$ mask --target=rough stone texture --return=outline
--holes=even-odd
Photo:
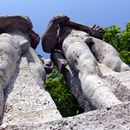
[[[0,56],[1,60],[0,69],[0,116],[1,118],[3,113],[2,123],[0,130],[53,130],[112,130],[129,130],[130,128],[130,89],[130,68],[122,61],[114,48],[110,45],[101,40],[89,36],[86,32],[87,32],[88,27],[69,21],[68,23],[69,18],[64,16],[56,17],[50,22],[49,27],[43,38],[44,40],[50,44],[53,43],[52,48],[46,48],[45,51],[51,52],[55,48],[57,40],[57,34],[59,26],[74,26],[81,29],[80,31],[72,29],[66,31],[66,27],[62,30],[61,41],[63,40],[62,50],[53,51],[51,58],[65,77],[68,85],[80,104],[84,109],[84,110],[89,112],[72,117],[62,118],[53,101],[49,93],[44,90],[44,82],[46,74],[44,68],[45,67],[52,67],[51,61],[40,60],[33,48],[37,47],[37,42],[39,38],[32,30],[32,25],[29,19],[21,16],[9,16],[7,17],[0,17],[0,23],[4,25],[0,27]],[[91,36],[98,34],[99,30],[98,27],[93,27],[94,31],[90,28],[89,32]],[[63,22],[66,22],[66,25],[59,25]],[[52,36],[51,42],[48,37]],[[96,108],[98,110],[89,111]],[[85,28],[87,31],[83,32]]]
[[[120,58],[118,53],[112,46],[105,42],[99,39],[95,38],[96,34],[100,36],[101,33],[99,29],[94,27],[92,29],[74,22],[68,20],[59,24],[59,29],[57,24],[50,21],[50,27],[54,28],[48,28],[42,40],[44,48],[42,49],[48,52],[52,52],[51,57],[54,63],[58,68],[64,76],[66,80],[69,87],[74,95],[77,99],[81,107],[86,111],[97,109],[96,111],[92,111],[73,117],[65,118],[62,120],[55,122],[51,122],[47,124],[41,124],[40,127],[36,127],[39,129],[48,129],[67,130],[71,129],[78,130],[82,129],[83,130],[108,130],[112,129],[116,130],[130,129],[130,125],[129,118],[130,120],[130,115],[129,111],[130,103],[125,103],[130,101],[130,70],[129,66],[124,63]],[[53,36],[51,40],[50,36]],[[52,48],[49,46],[52,45]],[[55,39],[53,43],[53,39]]]
[[[119,105],[108,109],[104,109],[93,111],[79,115],[74,117],[70,117],[64,120],[64,127],[65,130],[69,129],[78,130],[129,130],[130,128],[130,110],[129,112],[130,107],[130,103],[124,103],[126,104]]]
[[[109,84],[109,86],[110,88],[117,97],[119,99],[124,102],[126,101],[130,101],[130,71],[120,72],[121,73],[117,72],[110,70],[111,69],[106,66],[102,64],[98,65],[100,66],[100,69],[102,73],[104,78]]]
[[[1,65],[0,63],[1,76],[2,76],[1,80],[3,80],[5,84],[4,86],[1,82],[2,87],[5,88],[5,87],[9,81],[11,76],[13,76],[16,66],[16,64],[20,57],[21,53],[19,41],[17,40],[9,34],[4,33],[0,35],[0,57]]]
[[[32,30],[28,32],[28,35],[30,39],[31,43],[31,47],[34,49],[36,49],[39,43],[40,39],[39,35]]]
[[[32,47],[33,42],[37,44],[39,37],[33,30],[32,32],[32,26],[31,22],[28,18],[20,16],[7,16],[5,17],[0,17],[0,61],[1,59],[0,68],[0,120],[2,123],[2,125],[11,124],[17,124],[30,123],[34,124],[35,123],[46,122],[58,119],[62,119],[61,115],[57,109],[55,104],[52,99],[49,93],[44,90],[44,81],[46,77],[45,69],[43,64]]]
[[[89,111],[93,109],[94,109],[89,102],[85,97],[83,93],[81,88],[81,84],[78,77],[77,73],[71,68],[70,67],[66,62],[65,64],[65,59],[61,53],[62,52],[55,51],[52,55],[52,59],[55,64],[62,73],[64,76],[68,85],[68,86],[71,90],[71,91],[78,101],[80,105],[85,111]],[[108,86],[116,96],[119,99],[124,102],[126,101],[130,101],[130,73],[129,71],[121,72],[116,72],[111,69],[105,65],[103,64],[98,64],[102,74],[102,78],[107,82]]]
[[[46,73],[49,74],[52,72],[54,65],[51,59],[44,59],[40,54],[39,57],[44,66]]]
[[[67,85],[70,89],[72,93],[75,97],[77,100],[79,104],[86,112],[91,110],[94,109],[88,101],[83,93],[82,89],[81,88],[81,83],[76,72],[72,69],[70,67],[67,62],[65,58],[62,54],[61,52],[57,51],[55,51],[51,56],[52,60],[56,66],[57,66],[59,71],[64,75]]]
[[[129,66],[124,63],[119,56],[119,55],[115,48],[111,45],[102,40],[98,39],[93,37],[93,42],[95,43],[91,46],[91,50],[95,57],[98,62],[104,64],[113,70],[117,72],[119,72],[130,71],[130,70]]]
[[[108,84],[108,82],[104,80],[103,75],[100,70],[100,67],[98,66],[98,62],[97,60],[92,53],[93,51],[91,52],[89,47],[86,45],[85,40],[90,37],[87,33],[81,31],[75,30],[70,30],[70,33],[68,34],[65,33],[62,38],[64,39],[62,47],[62,50],[68,63],[72,70],[73,70],[77,73],[77,77],[78,77],[81,83],[81,88],[86,98],[91,104],[94,108],[110,107],[110,106],[122,103],[114,94],[110,88],[110,84]],[[108,51],[105,53],[108,54],[110,50],[111,51],[111,55],[108,56],[110,56],[119,59],[117,62],[116,66],[124,64],[121,60],[117,54],[118,54],[114,48],[109,46],[107,43],[104,43],[103,49],[105,50],[105,45]],[[99,44],[95,42],[92,46],[98,45]],[[126,64],[124,68],[130,69],[129,68]],[[106,60],[109,61],[110,57]],[[103,63],[107,65],[107,63],[103,62]]]
[[[76,84],[75,91],[79,91],[80,95],[83,92],[83,93],[85,97],[91,104],[94,108],[97,108],[108,107],[122,103],[122,101],[118,99],[113,91],[110,86],[110,83],[106,82],[108,81],[102,76],[106,74],[102,74],[99,66],[98,63],[101,64],[100,63],[105,65],[114,71],[119,72],[130,71],[130,68],[120,59],[119,55],[115,49],[112,46],[105,42],[99,39],[94,38],[98,36],[95,34],[102,34],[100,28],[93,26],[95,27],[90,28],[86,26],[76,23],[69,21],[69,17],[67,20],[63,20],[67,17],[63,15],[64,16],[59,16],[55,17],[51,20],[47,29],[42,39],[43,46],[43,50],[47,52],[52,52],[52,56],[54,60],[53,60],[58,67],[60,69],[61,69],[63,60],[60,60],[60,56],[56,54],[54,56],[53,51],[55,49],[57,49],[61,51],[65,57],[66,61],[67,61],[70,68],[70,70],[68,69],[66,65],[65,64],[66,72],[62,74],[64,74],[69,86],[71,87],[74,82],[71,78],[69,80],[66,75],[67,72],[70,78],[69,74],[70,75],[74,75],[76,81],[78,81]],[[74,91],[76,97],[78,98],[79,96]],[[72,72],[74,70],[75,74],[71,74]],[[80,89],[77,90],[78,86]],[[82,91],[81,93],[80,90],[81,88]],[[90,45],[91,42],[91,47]]]
[[[32,32],[32,24],[28,17],[18,16],[1,16],[0,19],[0,62],[1,60],[0,67],[0,118],[2,118],[3,109],[4,105],[4,92],[3,90],[7,87],[10,82],[10,81],[14,74],[16,69],[16,65],[22,55],[27,53],[29,49],[31,44],[33,44],[32,40],[34,40],[35,44],[38,44],[39,40],[38,41],[39,37],[33,30]],[[33,39],[37,39],[37,43],[36,40]]]
[[[73,29],[82,31],[88,33],[90,34],[88,35],[90,35],[97,38],[102,39],[103,37],[103,35],[102,28],[96,25],[92,26],[92,27],[85,25],[84,25],[80,23],[75,22],[68,20],[70,21],[63,22],[61,28],[63,26],[67,26]]]
[[[11,77],[13,77],[13,76],[15,72],[16,67],[16,63],[17,63],[20,57],[21,53],[20,45],[18,41],[13,37],[9,34],[6,34],[4,33],[0,35],[0,62],[1,60],[0,67],[0,118],[2,117],[4,102],[4,97],[3,88],[4,90],[10,81]]]
[[[65,16],[60,16],[62,17],[57,16],[50,21],[49,26],[44,35],[42,40],[43,44],[43,49],[47,52],[52,52],[52,59],[53,61],[58,67],[64,75],[69,87],[71,88],[72,92],[75,96],[81,105],[82,106],[89,108],[85,103],[81,102],[82,99],[86,100],[87,99],[86,103],[90,102],[93,107],[96,108],[109,107],[114,105],[121,104],[122,102],[118,96],[120,92],[113,92],[113,89],[111,89],[112,84],[110,80],[108,81],[104,78],[105,74],[101,72],[100,68],[100,64],[104,64],[107,68],[108,67],[114,71],[119,72],[123,72],[130,71],[130,68],[120,59],[119,55],[115,49],[112,46],[105,42],[99,39],[95,38],[97,34],[101,35],[101,33],[100,29],[93,27],[92,29],[86,26],[77,23],[71,22],[68,18],[65,22],[64,20]],[[56,51],[57,49],[63,53],[63,57],[61,57],[61,55],[57,53],[53,53],[53,51],[54,47]],[[67,61],[69,65],[64,65],[66,64],[62,63]],[[53,49],[49,46],[52,45]],[[53,41],[54,38],[57,41]],[[58,22],[53,22],[56,20]],[[77,87],[72,87],[72,86],[76,86]],[[83,95],[84,96],[79,96],[79,95]],[[64,68],[63,72],[62,68]]]
[[[46,79],[46,75],[45,71],[44,66],[42,63],[34,50],[35,49],[30,48],[27,54],[26,53],[27,58],[31,73],[34,79],[38,85],[42,88],[43,88],[45,79]]]
[[[14,124],[31,123],[46,122],[58,119],[61,119],[61,116],[58,111],[54,103],[49,94],[49,93],[44,90],[43,86],[40,86],[41,82],[39,79],[39,81],[35,80],[33,71],[32,71],[28,61],[28,56],[30,55],[31,58],[32,54],[33,53],[29,53],[26,58],[26,55],[22,57],[19,64],[17,64],[17,70],[7,89],[6,90],[6,100],[4,113],[3,124]],[[38,65],[41,63],[35,62],[34,61],[35,67],[36,67],[42,70],[40,71],[43,72],[42,69],[45,69]],[[38,71],[35,70],[36,73],[39,73],[39,69]]]
[[[99,110],[92,111],[85,113],[72,117],[65,118],[61,120],[57,120],[49,122],[44,123],[30,124],[26,123],[18,125],[14,124],[4,125],[4,126],[0,128],[0,130],[129,130],[130,128],[130,103],[128,102],[129,103],[124,103],[120,105],[116,106],[111,107],[113,108],[107,108],[109,109],[104,108]]]

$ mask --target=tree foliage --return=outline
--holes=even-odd
[[[104,35],[103,39],[107,42],[114,46],[116,50],[120,53],[120,56],[125,63],[130,64],[130,23],[129,21],[126,25],[126,28],[124,30],[120,30],[122,29],[118,27],[119,26],[115,24],[110,26],[103,29]]]
[[[71,116],[76,115],[82,112],[82,110],[79,106],[76,100],[72,94],[71,93],[67,86],[63,76],[64,75],[60,74],[56,67],[52,70],[54,71],[51,73],[46,81],[45,86],[46,84],[46,90],[48,90],[56,104],[58,109],[63,117]]]

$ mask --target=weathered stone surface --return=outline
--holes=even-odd
[[[19,41],[17,40],[9,34],[4,33],[0,35],[0,59],[1,57],[0,61],[1,61],[0,67],[1,75],[1,79],[3,82],[3,83],[1,82],[2,87],[5,88],[5,87],[8,83],[10,81],[10,77],[12,77],[15,71],[16,65],[16,64],[18,61],[20,57],[21,53]]]
[[[105,74],[101,72],[99,65],[99,64],[103,64],[108,67],[112,70],[117,72],[121,72],[130,71],[130,68],[120,59],[119,55],[115,49],[110,45],[104,41],[100,40],[101,39],[94,38],[99,36],[103,33],[99,27],[94,26],[90,28],[84,25],[69,21],[69,19],[58,23],[58,17],[55,17],[55,21],[57,19],[57,23],[53,23],[53,18],[50,22],[49,27],[46,32],[43,39],[43,46],[47,47],[47,51],[45,48],[45,51],[52,52],[52,59],[54,63],[55,63],[64,75],[68,84],[76,98],[77,98],[81,97],[77,95],[84,95],[84,97],[89,101],[94,108],[110,107],[114,105],[120,104],[123,102],[117,96],[119,92],[115,93],[111,87],[111,81],[107,81],[104,77]],[[59,53],[55,53],[55,50],[58,50],[62,52],[63,56],[63,58]],[[55,36],[52,38],[56,40],[57,41],[50,40],[49,42],[50,36],[51,35]],[[79,100],[81,99],[76,99],[80,102],[81,106],[86,106]],[[64,64],[64,60],[68,62],[68,65]],[[53,44],[53,51],[50,47],[51,44]],[[74,92],[74,89],[79,92],[78,93]],[[61,19],[65,17],[66,16],[61,16]],[[72,87],[74,85],[77,87]],[[62,71],[63,67],[64,71]]]
[[[3,89],[5,89],[8,84],[10,81],[10,80],[13,76],[15,72],[16,67],[16,63],[17,63],[20,57],[21,53],[20,45],[18,41],[13,37],[9,34],[4,33],[0,35],[0,62],[1,60],[0,67],[0,119],[2,116],[4,104],[4,96]]]
[[[98,62],[106,65],[113,70],[117,72],[126,71],[130,71],[130,70],[129,66],[124,63],[119,56],[119,55],[115,48],[111,45],[107,43],[106,42],[99,39],[93,37],[93,42],[95,43],[91,46],[91,50],[95,57]]]
[[[104,109],[93,111],[79,115],[74,117],[70,117],[64,120],[64,125],[64,129],[83,130],[129,130],[130,128],[130,110],[129,112],[130,107],[130,103],[126,103],[126,104],[119,105],[111,108],[109,109]]]
[[[80,23],[74,22],[69,20],[65,22],[63,22],[61,26],[67,26],[73,29],[82,31],[88,33],[90,34],[88,35],[90,35],[97,38],[102,39],[103,37],[103,35],[102,28],[96,25],[92,26],[92,27],[85,25],[84,25]]]
[[[101,33],[100,27],[94,26],[92,28],[73,22],[69,21],[69,18],[65,16],[55,17],[51,20],[48,28],[42,40],[45,41],[45,50],[48,52],[52,52],[51,57],[55,64],[64,75],[68,85],[81,106],[85,111],[89,111],[91,112],[81,114],[73,117],[63,118],[62,117],[56,107],[49,93],[44,90],[44,82],[46,75],[44,67],[46,68],[50,67],[52,70],[52,66],[51,62],[44,59],[39,59],[33,48],[36,48],[39,38],[37,34],[32,31],[32,25],[29,19],[19,16],[10,16],[6,17],[0,17],[0,24],[4,21],[3,26],[0,25],[0,47],[0,56],[1,60],[0,69],[0,116],[1,118],[3,113],[2,123],[0,130],[44,130],[42,129],[49,130],[53,129],[58,130],[67,130],[71,129],[78,130],[118,130],[130,130],[130,95],[130,68],[120,59],[119,55],[113,47],[103,41],[90,36],[98,37]],[[60,40],[64,43],[59,47],[56,45]],[[57,29],[61,29],[61,27],[65,28],[62,31]],[[57,33],[61,33],[59,37],[57,37]],[[53,46],[49,48],[47,44],[51,45]],[[60,50],[54,51],[55,48]],[[21,27],[25,24],[24,28]],[[16,26],[14,23],[16,20]],[[98,110],[90,111],[96,109]]]
[[[92,105],[92,106],[96,108],[109,107],[113,105],[120,104],[121,102],[114,94],[110,88],[108,83],[103,79],[102,74],[100,71],[97,60],[95,58],[89,48],[84,41],[88,36],[89,39],[89,35],[86,33],[81,31],[75,30],[71,30],[70,34],[66,36],[66,37],[63,42],[62,49],[65,56],[67,60],[70,67],[76,71],[79,79],[81,83],[81,88],[84,94],[87,99]],[[94,46],[95,44],[91,45]],[[64,34],[63,37],[65,37]]]
[[[35,57],[38,56],[33,52],[32,54],[32,49],[31,52],[29,52],[21,58],[20,62],[21,63],[17,64],[17,70],[13,78],[8,86],[8,88],[6,88],[5,94],[6,99],[4,113],[3,121],[3,125],[6,124],[22,124],[26,122],[27,123],[41,123],[50,121],[60,119],[62,118],[57,109],[54,102],[53,101],[48,92],[45,91],[41,83],[41,78],[45,78],[43,76],[38,80],[37,80],[41,75],[38,73],[43,73],[41,74],[45,76],[45,71],[38,71],[40,70],[42,65],[39,64],[42,64],[36,60],[39,60]],[[28,62],[28,58],[30,57],[34,58],[34,61],[33,62],[31,58]],[[35,70],[33,70],[34,68],[32,67],[35,67]],[[44,70],[44,66],[42,69]]]
[[[31,45],[32,48],[35,49],[36,49],[39,43],[40,39],[39,35],[32,30],[29,32],[28,31],[28,35],[30,39]]]
[[[61,120],[57,120],[45,123],[40,123],[30,124],[26,123],[22,124],[9,124],[9,125],[7,124],[0,128],[0,130],[26,130],[24,129],[29,130],[129,130],[130,128],[130,110],[129,112],[130,107],[130,103],[128,102],[129,103],[124,103],[121,105],[115,106],[111,108],[107,109],[106,108],[99,110],[92,111],[85,113],[72,117],[65,118]]]
[[[38,85],[42,88],[43,88],[45,79],[46,79],[46,74],[43,63],[42,63],[34,50],[35,49],[30,48],[27,54],[26,55],[28,61],[28,65],[29,65],[32,76]]]
[[[121,73],[113,71],[109,68],[106,66],[102,64],[98,65],[100,66],[100,69],[102,73],[104,78],[109,84],[109,86],[110,88],[117,97],[119,99],[124,102],[129,101],[130,101],[130,71],[120,72]]]
[[[58,51],[54,51],[56,52],[53,52],[51,56],[52,60],[56,66],[57,66],[59,71],[64,75],[66,82],[72,93],[75,97],[77,100],[79,104],[86,112],[91,110],[94,109],[90,104],[86,98],[81,88],[81,83],[76,72],[71,68],[70,67],[67,62],[65,58],[62,54],[62,53]]]
[[[52,59],[45,59],[41,56],[39,54],[39,57],[44,66],[46,73],[49,74],[52,72],[54,65],[52,61],[50,60]]]
[[[70,67],[68,64],[64,64],[63,60],[65,60],[65,59],[61,53],[62,52],[55,51],[52,55],[52,59],[55,64],[62,73],[64,76],[67,82],[68,86],[71,90],[73,94],[77,99],[80,105],[85,111],[89,111],[93,109],[94,109],[89,103],[89,102],[85,97],[83,93],[81,88],[81,84],[78,77],[77,73],[71,68]],[[119,99],[124,102],[126,101],[130,101],[130,82],[130,73],[129,71],[123,72],[116,72],[109,68],[105,65],[101,64],[98,64],[102,74],[103,80],[105,80],[106,83],[107,81],[108,86],[117,97]]]
[[[32,47],[31,48],[32,42],[37,43],[39,39],[38,35],[34,32],[32,30],[32,25],[29,19],[19,16],[9,16],[5,17],[0,17],[0,21],[1,25],[5,19],[5,23],[3,23],[3,26],[0,26],[0,32],[1,30],[0,39],[0,56],[1,60],[0,69],[0,116],[2,124],[2,125],[9,124],[22,124],[26,122],[27,123],[35,123],[46,122],[59,119],[62,119],[61,115],[57,109],[55,104],[52,99],[49,93],[44,90],[44,81],[46,77],[45,69],[44,68],[43,64]]]
[[[16,39],[14,40],[18,42],[17,43],[20,47],[20,56],[27,53],[31,45],[30,40],[28,36],[28,35],[25,34],[17,30],[9,33],[7,34],[9,34],[13,37],[12,38]],[[13,42],[12,44],[14,44]]]

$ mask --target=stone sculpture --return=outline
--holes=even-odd
[[[63,15],[59,15],[59,16],[54,17],[50,22],[47,29],[42,38],[42,43],[43,47],[43,51],[52,53],[52,59],[61,71],[65,68],[67,71],[63,73],[67,79],[68,84],[71,84],[73,87],[72,90],[76,96],[80,101],[78,102],[82,102],[83,98],[87,98],[87,99],[94,108],[110,107],[114,105],[120,104],[123,102],[122,101],[118,99],[109,85],[104,78],[105,77],[103,73],[100,71],[102,70],[100,66],[105,66],[105,71],[107,67],[107,69],[112,71],[113,72],[125,72],[130,71],[130,68],[120,59],[119,55],[115,49],[109,44],[101,40],[102,36],[102,32],[100,27],[95,26],[91,28],[74,22],[71,22],[68,17]],[[79,99],[81,92],[80,94],[76,92],[76,88],[79,92],[81,90],[84,95],[81,100]],[[69,75],[73,75],[74,76],[69,76],[68,80],[67,77],[67,73],[72,73]],[[73,84],[69,82],[73,82],[77,88],[72,85]],[[80,90],[79,85],[82,89]]]
[[[39,42],[39,37],[32,29],[33,27],[31,22],[29,18],[28,17],[20,16],[2,16],[0,19],[0,75],[0,115],[2,126],[2,127],[11,124],[22,124],[26,122],[29,123],[33,123],[37,120],[39,122],[45,122],[51,120],[52,120],[56,117],[61,118],[61,116],[58,111],[54,103],[49,94],[49,93],[44,90],[44,82],[46,78],[46,73],[44,67],[44,65],[39,58],[34,50],[37,46]]]
[[[39,37],[32,29],[32,24],[28,17],[18,16],[4,16],[0,17],[0,86],[0,114],[1,122],[0,130],[53,130],[68,130],[72,129],[77,130],[105,130],[115,129],[122,130],[130,130],[130,110],[129,112],[130,104],[130,68],[124,63],[123,63],[115,49],[110,45],[102,40],[102,32],[100,27],[96,26],[91,27],[70,21],[68,17],[61,15],[53,18],[50,22],[47,30],[42,37],[43,49],[47,52],[51,53],[51,58],[55,64],[64,75],[68,85],[82,107],[87,111],[97,108],[102,108],[72,117],[62,118],[53,101],[49,93],[44,90],[44,81],[46,77],[46,73],[50,73],[53,67],[53,63],[49,60],[45,60],[41,55],[37,55],[34,49],[37,47],[39,41]]]

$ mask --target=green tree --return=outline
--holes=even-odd
[[[130,23],[129,21],[126,25],[126,28],[124,30],[120,30],[122,29],[118,27],[119,26],[115,24],[110,26],[103,29],[104,35],[103,39],[107,42],[114,46],[117,51],[119,52],[120,56],[125,63],[130,64]]]
[[[71,93],[69,89],[66,84],[66,83],[62,74],[60,74],[56,67],[52,70],[54,71],[51,73],[46,81],[45,85],[46,90],[48,90],[56,104],[58,109],[63,117],[72,116],[76,115],[84,111],[81,109],[73,95]]]

